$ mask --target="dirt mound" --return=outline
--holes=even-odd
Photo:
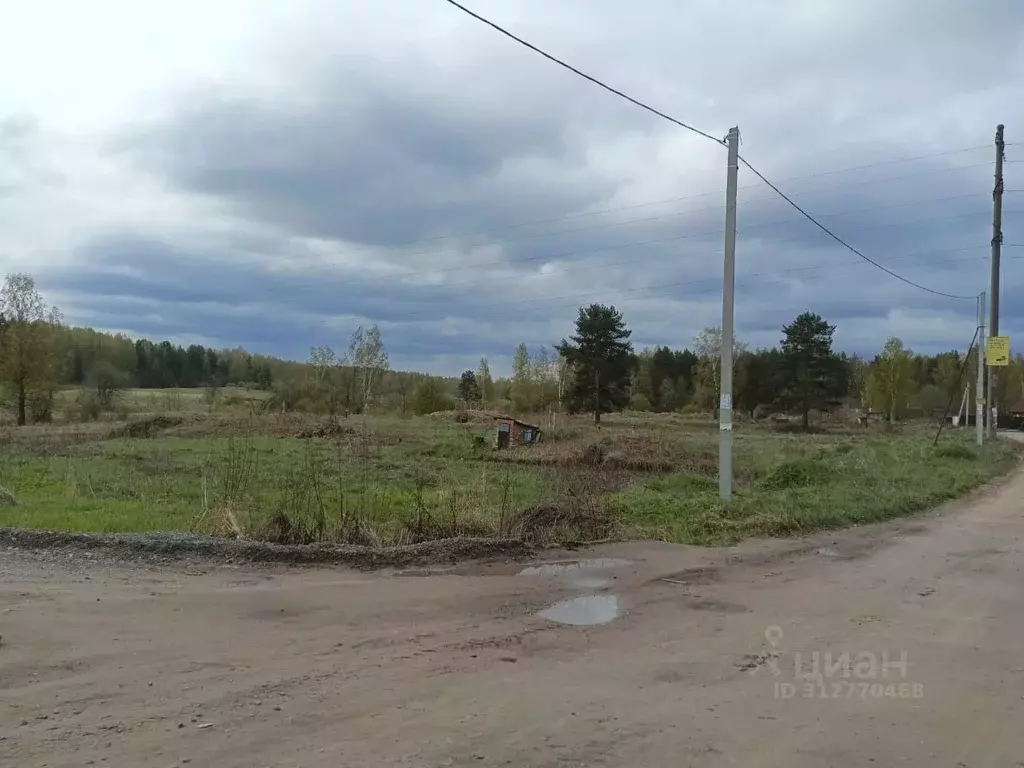
[[[685,472],[697,474],[713,474],[717,472],[717,461],[713,456],[695,452],[686,452],[671,454],[663,453],[658,446],[641,439],[621,438],[615,440],[587,445],[570,455],[566,463],[579,466],[594,467],[611,467],[641,473]]]
[[[543,502],[522,511],[515,523],[515,532],[525,540],[537,543],[583,543],[604,540],[614,537],[618,527],[614,517],[598,503],[583,499],[567,499],[567,500]]]
[[[179,426],[186,421],[182,418],[161,415],[130,422],[111,431],[109,438],[149,438],[162,431]]]
[[[6,488],[0,487],[0,508],[10,508],[19,506],[17,501],[13,494],[8,490]]]
[[[336,420],[330,420],[310,428],[302,430],[295,435],[300,439],[337,439],[354,434],[355,430],[351,427],[343,425]]]
[[[490,412],[486,411],[470,409],[454,410],[438,411],[427,414],[426,418],[442,421],[449,421],[460,424],[489,425],[493,424],[494,420],[494,414]]]
[[[311,545],[281,545],[247,540],[225,539],[189,534],[156,533],[152,534],[89,534],[9,528],[0,528],[0,545],[29,550],[70,550],[102,553],[117,559],[149,561],[197,560],[228,560],[232,562],[303,564],[339,564],[367,570],[499,557],[524,558],[532,555],[532,550],[524,540],[505,538],[453,538],[394,547]]]

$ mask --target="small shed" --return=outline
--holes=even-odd
[[[516,445],[529,445],[537,443],[540,439],[541,429],[536,425],[530,424],[510,416],[494,416],[497,427],[496,445],[500,449]]]
[[[1010,415],[1007,426],[1012,429],[1020,429],[1024,428],[1024,398],[1019,399],[1010,409]]]

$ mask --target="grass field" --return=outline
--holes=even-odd
[[[149,414],[209,413],[221,410],[258,405],[270,396],[270,392],[232,387],[225,387],[212,390],[200,388],[186,389],[182,388],[146,389],[129,388],[119,392],[116,399],[116,408],[101,419],[108,421],[123,420],[128,417]],[[83,389],[67,388],[57,392],[55,402],[58,419],[73,420],[78,409],[76,401]]]
[[[166,392],[131,394],[133,417],[126,421],[3,429],[0,453],[0,485],[12,492],[19,505],[0,509],[0,525],[97,532],[192,531],[291,542],[404,543],[454,535],[509,535],[541,541],[589,540],[616,537],[649,537],[684,543],[723,544],[751,535],[785,535],[880,520],[934,506],[1007,471],[1016,460],[1015,444],[1000,442],[979,451],[964,432],[946,433],[934,448],[931,430],[838,429],[820,434],[791,434],[745,424],[736,430],[737,495],[729,506],[719,502],[717,488],[717,430],[709,418],[646,414],[610,416],[599,430],[583,418],[562,418],[538,446],[495,451],[489,417],[476,412],[461,424],[449,413],[411,419],[376,417],[325,420],[291,414],[253,415],[247,397],[222,398],[211,408],[200,392],[165,401]]]

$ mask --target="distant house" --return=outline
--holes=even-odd
[[[496,444],[499,449],[517,445],[528,445],[537,443],[541,435],[541,428],[510,416],[496,416],[497,430]]]

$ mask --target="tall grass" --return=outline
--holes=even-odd
[[[978,451],[957,431],[935,449],[922,433],[884,435],[864,430],[793,436],[747,426],[736,431],[737,495],[732,504],[722,505],[717,496],[716,433],[701,426],[690,428],[682,417],[611,418],[598,429],[582,419],[567,419],[538,445],[497,452],[489,438],[490,422],[483,418],[461,424],[448,417],[405,419],[381,417],[317,420],[305,415],[230,413],[224,396],[213,415],[196,410],[187,417],[137,417],[130,428],[107,423],[17,429],[0,447],[0,485],[14,493],[20,506],[4,510],[3,525],[89,531],[183,530],[292,543],[398,544],[452,536],[513,536],[539,541],[581,541],[634,535],[701,544],[730,542],[749,535],[783,535],[881,519],[937,504],[1005,471],[1014,462],[1013,446],[1000,442]]]
[[[925,509],[959,496],[1010,469],[1019,460],[1019,444],[1001,440],[980,450],[970,447],[967,437],[957,434],[936,449],[925,435],[915,435],[844,443],[830,448],[818,448],[778,462],[727,505],[719,500],[714,482],[684,477],[661,479],[639,484],[612,497],[608,502],[634,535],[695,544],[727,544],[749,536],[781,536],[879,521]]]

